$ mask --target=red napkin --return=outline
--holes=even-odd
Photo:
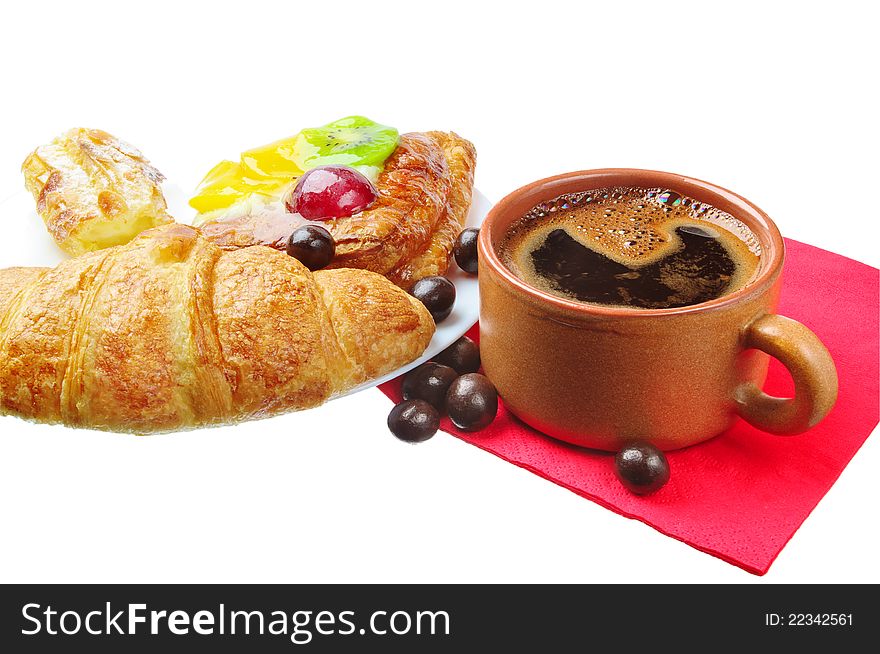
[[[727,432],[707,442],[668,454],[672,478],[658,493],[645,497],[631,495],[615,478],[612,455],[569,445],[545,436],[514,418],[501,403],[495,422],[481,432],[459,432],[446,417],[441,429],[625,516],[638,519],[661,532],[755,574],[765,574],[774,559],[831,486],[877,424],[880,415],[878,309],[880,270],[796,241],[786,240],[787,256],[779,313],[801,321],[820,337],[836,362],[840,383],[839,397],[835,408],[821,424],[805,434],[791,437],[772,436],[739,421]],[[764,389],[773,395],[790,395],[793,386],[786,370],[774,360]],[[400,378],[379,386],[393,401],[400,401]],[[478,340],[478,324],[467,335]]]

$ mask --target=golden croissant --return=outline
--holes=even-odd
[[[276,250],[259,246],[224,252],[193,228],[173,223],[144,232],[129,243],[67,260],[54,268],[13,268],[0,270],[0,413],[51,423],[137,433],[174,430],[253,419],[313,406],[373,378],[394,370],[422,354],[434,332],[434,322],[423,305],[379,274],[357,269],[334,269],[312,273],[296,260]]]

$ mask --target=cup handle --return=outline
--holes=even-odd
[[[752,381],[738,386],[735,393],[738,414],[751,425],[769,433],[787,435],[802,433],[814,426],[828,414],[836,401],[838,390],[838,380],[835,365],[827,349],[813,332],[797,321],[774,314],[767,314],[756,319],[745,328],[743,335],[743,347],[758,349],[777,359],[789,370],[794,382],[795,390],[793,398],[778,398],[766,394]]]

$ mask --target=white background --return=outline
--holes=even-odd
[[[719,3],[533,2],[317,2],[268,4],[250,2],[24,3],[4,7],[0,33],[0,200],[21,189],[20,162],[32,148],[72,126],[97,126],[134,143],[176,184],[189,190],[218,159],[344,115],[358,112],[406,130],[453,129],[474,141],[479,151],[477,186],[493,201],[530,180],[574,169],[627,166],[674,171],[717,182],[752,199],[772,216],[786,235],[878,266],[878,181],[877,22],[865,3]],[[399,443],[384,427],[391,403],[376,389],[310,411],[237,427],[147,438],[80,432],[0,418],[0,581],[179,582],[610,582],[655,581],[733,582],[880,581],[877,471],[880,467],[880,438],[870,439],[764,577],[757,578],[599,506],[442,433],[419,447]]]

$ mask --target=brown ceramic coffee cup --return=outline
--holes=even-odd
[[[509,194],[490,211],[482,227],[478,243],[479,263],[481,356],[485,372],[494,383],[508,408],[524,422],[551,436],[582,446],[615,451],[632,439],[647,440],[664,449],[676,449],[709,439],[728,429],[738,415],[759,429],[776,434],[796,434],[813,427],[830,411],[837,397],[837,374],[829,353],[812,331],[796,321],[775,314],[785,253],[783,238],[770,218],[751,202],[718,186],[682,175],[633,169],[605,169],[569,173],[534,182]],[[615,186],[630,186],[669,189],[727,212],[745,223],[760,241],[761,253],[756,275],[745,287],[710,301],[681,308],[639,310],[583,303],[555,296],[527,284],[504,265],[498,250],[512,224],[539,203],[563,194]],[[791,373],[795,389],[793,398],[773,398],[762,391],[770,355],[780,360]]]

